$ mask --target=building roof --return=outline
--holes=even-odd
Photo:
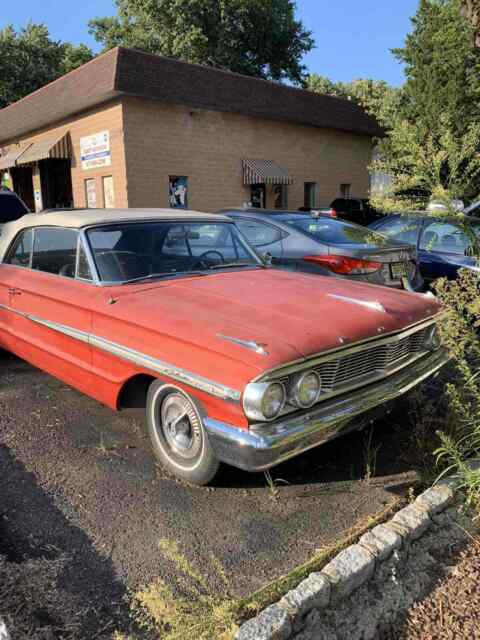
[[[79,229],[91,226],[112,223],[173,220],[189,221],[222,222],[232,222],[227,217],[219,214],[212,214],[189,210],[161,209],[139,209],[133,208],[129,209],[106,209],[64,210],[52,211],[45,213],[34,213],[25,215],[13,222],[7,223],[1,227],[0,244],[0,261],[3,260],[4,255],[12,241],[19,232],[26,228],[44,226],[52,226]]]
[[[184,62],[135,50],[117,47],[91,61],[0,111],[0,143],[11,142],[28,133],[49,126],[66,118],[121,96],[133,96],[202,109],[245,114],[251,116],[339,130],[372,136],[382,136],[384,132],[375,119],[354,102],[299,89],[206,66]]]

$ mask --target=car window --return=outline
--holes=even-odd
[[[8,264],[25,267],[30,267],[30,262],[32,249],[33,233],[32,229],[27,229],[20,233],[14,241],[12,246],[8,252],[4,262]]]
[[[0,224],[2,224],[17,220],[28,212],[28,210],[21,200],[14,193],[2,192],[0,195]]]
[[[86,254],[83,245],[80,244],[79,249],[78,261],[77,272],[77,277],[84,280],[93,280],[92,275]]]
[[[58,228],[40,227],[35,229],[32,262],[32,269],[73,278],[75,273],[78,232],[72,229]]]
[[[258,257],[242,238],[234,224],[224,222],[214,223],[187,222],[148,222],[108,225],[86,231],[101,280],[108,282],[123,282],[161,274],[167,276],[171,274],[204,271],[221,268],[223,264],[234,265],[238,263],[259,265],[260,261]]]
[[[415,218],[403,217],[397,217],[386,220],[379,225],[376,225],[376,230],[390,238],[395,240],[413,245],[417,244],[418,235],[421,221]]]
[[[242,233],[253,246],[259,247],[271,244],[278,241],[282,238],[282,231],[278,228],[269,224],[254,220],[240,220],[236,219],[235,223]]]
[[[454,224],[440,221],[435,221],[427,225],[423,232],[420,243],[420,249],[435,252],[435,251],[455,254],[460,255],[465,255],[467,251],[475,242],[473,237],[468,237],[468,233],[459,226]],[[480,226],[472,224],[469,227],[478,239],[480,233]]]
[[[338,220],[324,217],[318,218],[297,216],[290,218],[282,218],[283,222],[299,230],[318,241],[328,244],[356,244],[372,246],[382,246],[387,243],[387,239],[382,235],[370,229]]]

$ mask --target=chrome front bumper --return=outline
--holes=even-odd
[[[439,370],[449,359],[445,351],[442,349],[419,360],[387,378],[360,389],[332,399],[308,411],[284,417],[274,422],[252,425],[248,431],[207,417],[203,420],[211,445],[219,460],[236,467],[252,472],[265,470],[347,432],[363,428],[368,421],[385,412],[387,403],[404,394]]]

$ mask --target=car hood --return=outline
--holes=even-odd
[[[295,273],[274,269],[246,269],[139,285],[125,285],[102,295],[115,297],[116,304],[108,306],[109,314],[132,325],[139,325],[173,340],[178,353],[188,353],[188,346],[219,354],[253,367],[256,373],[327,350],[400,330],[435,314],[441,309],[436,301],[421,295],[328,277]]]

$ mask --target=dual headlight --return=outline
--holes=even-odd
[[[287,402],[296,407],[305,409],[315,405],[321,393],[321,379],[317,372],[310,370],[291,377],[286,384],[277,381],[252,383],[248,384],[244,392],[243,401],[244,410],[249,420],[262,421],[275,419],[282,411]]]

